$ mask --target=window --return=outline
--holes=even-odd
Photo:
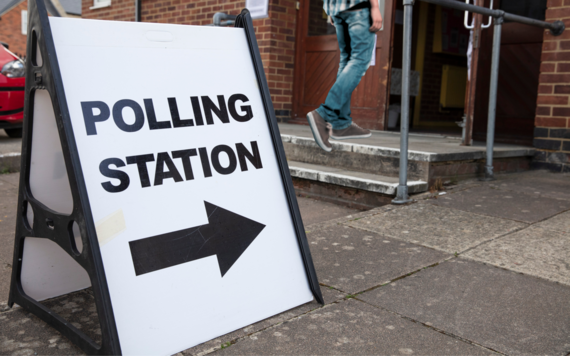
[[[95,9],[104,7],[111,6],[111,0],[93,0],[93,6],[89,8],[91,9]]]
[[[21,31],[23,35],[27,35],[28,19],[28,15],[27,10],[22,10],[21,13]]]

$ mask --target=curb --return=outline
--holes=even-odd
[[[21,153],[7,153],[5,154],[0,154],[0,173],[9,173],[20,172],[21,157]]]

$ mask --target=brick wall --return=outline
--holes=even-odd
[[[92,10],[90,9],[95,3],[91,0],[82,0],[82,18],[95,19],[100,19],[122,21],[134,21],[135,19],[134,0],[112,0],[112,6],[104,7]]]
[[[296,16],[295,0],[270,0],[269,7],[269,18],[254,20],[255,31],[277,118],[281,121],[285,121],[290,118],[292,106],[293,73],[294,63],[295,27]],[[235,15],[239,14],[245,6],[245,0],[142,0],[141,7],[141,20],[144,22],[171,23],[193,25],[204,25],[212,23],[213,16],[217,11]],[[134,0],[112,0],[111,6],[94,10],[89,9],[93,4],[93,0],[82,0],[82,18],[127,21],[134,21]]]
[[[6,13],[0,17],[0,41],[7,43],[10,50],[19,56],[25,57],[27,36],[22,34],[21,27],[21,10],[27,10],[27,1],[23,1]]]
[[[546,15],[546,21],[563,20],[567,28],[561,36],[552,36],[549,31],[545,31],[542,53],[536,116],[535,121],[534,146],[539,149],[533,163],[535,168],[545,168],[560,172],[570,172],[570,29],[570,0],[548,0]]]

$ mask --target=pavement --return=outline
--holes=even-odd
[[[16,138],[12,138],[8,137],[4,130],[0,129],[0,173],[14,172],[18,172],[20,168],[21,148],[22,143],[22,139]]]
[[[181,355],[384,355],[570,355],[570,176],[542,171],[531,171],[501,176],[492,182],[465,181],[439,192],[425,193],[415,197],[415,203],[401,206],[388,205],[367,211],[358,211],[299,196],[299,204],[326,305],[308,303],[183,351]],[[48,325],[19,307],[8,309],[0,305],[0,354],[28,355],[39,354],[83,354],[78,349]],[[0,303],[5,304],[9,286],[18,174],[0,174]],[[92,295],[88,289],[42,302],[100,343],[100,332]]]

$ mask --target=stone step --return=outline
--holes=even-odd
[[[288,161],[290,173],[292,177],[336,185],[365,191],[393,196],[396,194],[396,189],[398,185],[398,178],[384,176],[368,173],[351,171],[343,169],[293,161]],[[427,182],[413,180],[409,180],[408,185],[409,193],[413,194],[427,191],[428,187]]]
[[[330,140],[333,147],[332,152],[328,153],[321,149],[314,141],[310,128],[304,125],[279,124],[281,137],[288,160],[370,174],[386,177],[397,178],[399,174],[400,140],[399,132],[373,131],[370,138],[338,141]],[[438,180],[458,180],[481,176],[484,172],[486,148],[483,142],[476,142],[471,146],[461,146],[459,138],[439,135],[419,134],[410,134],[409,139],[408,164],[407,170],[409,180],[428,182],[430,186]],[[496,143],[493,153],[495,172],[502,173],[523,171],[530,169],[530,162],[535,153],[535,149],[531,147]]]

